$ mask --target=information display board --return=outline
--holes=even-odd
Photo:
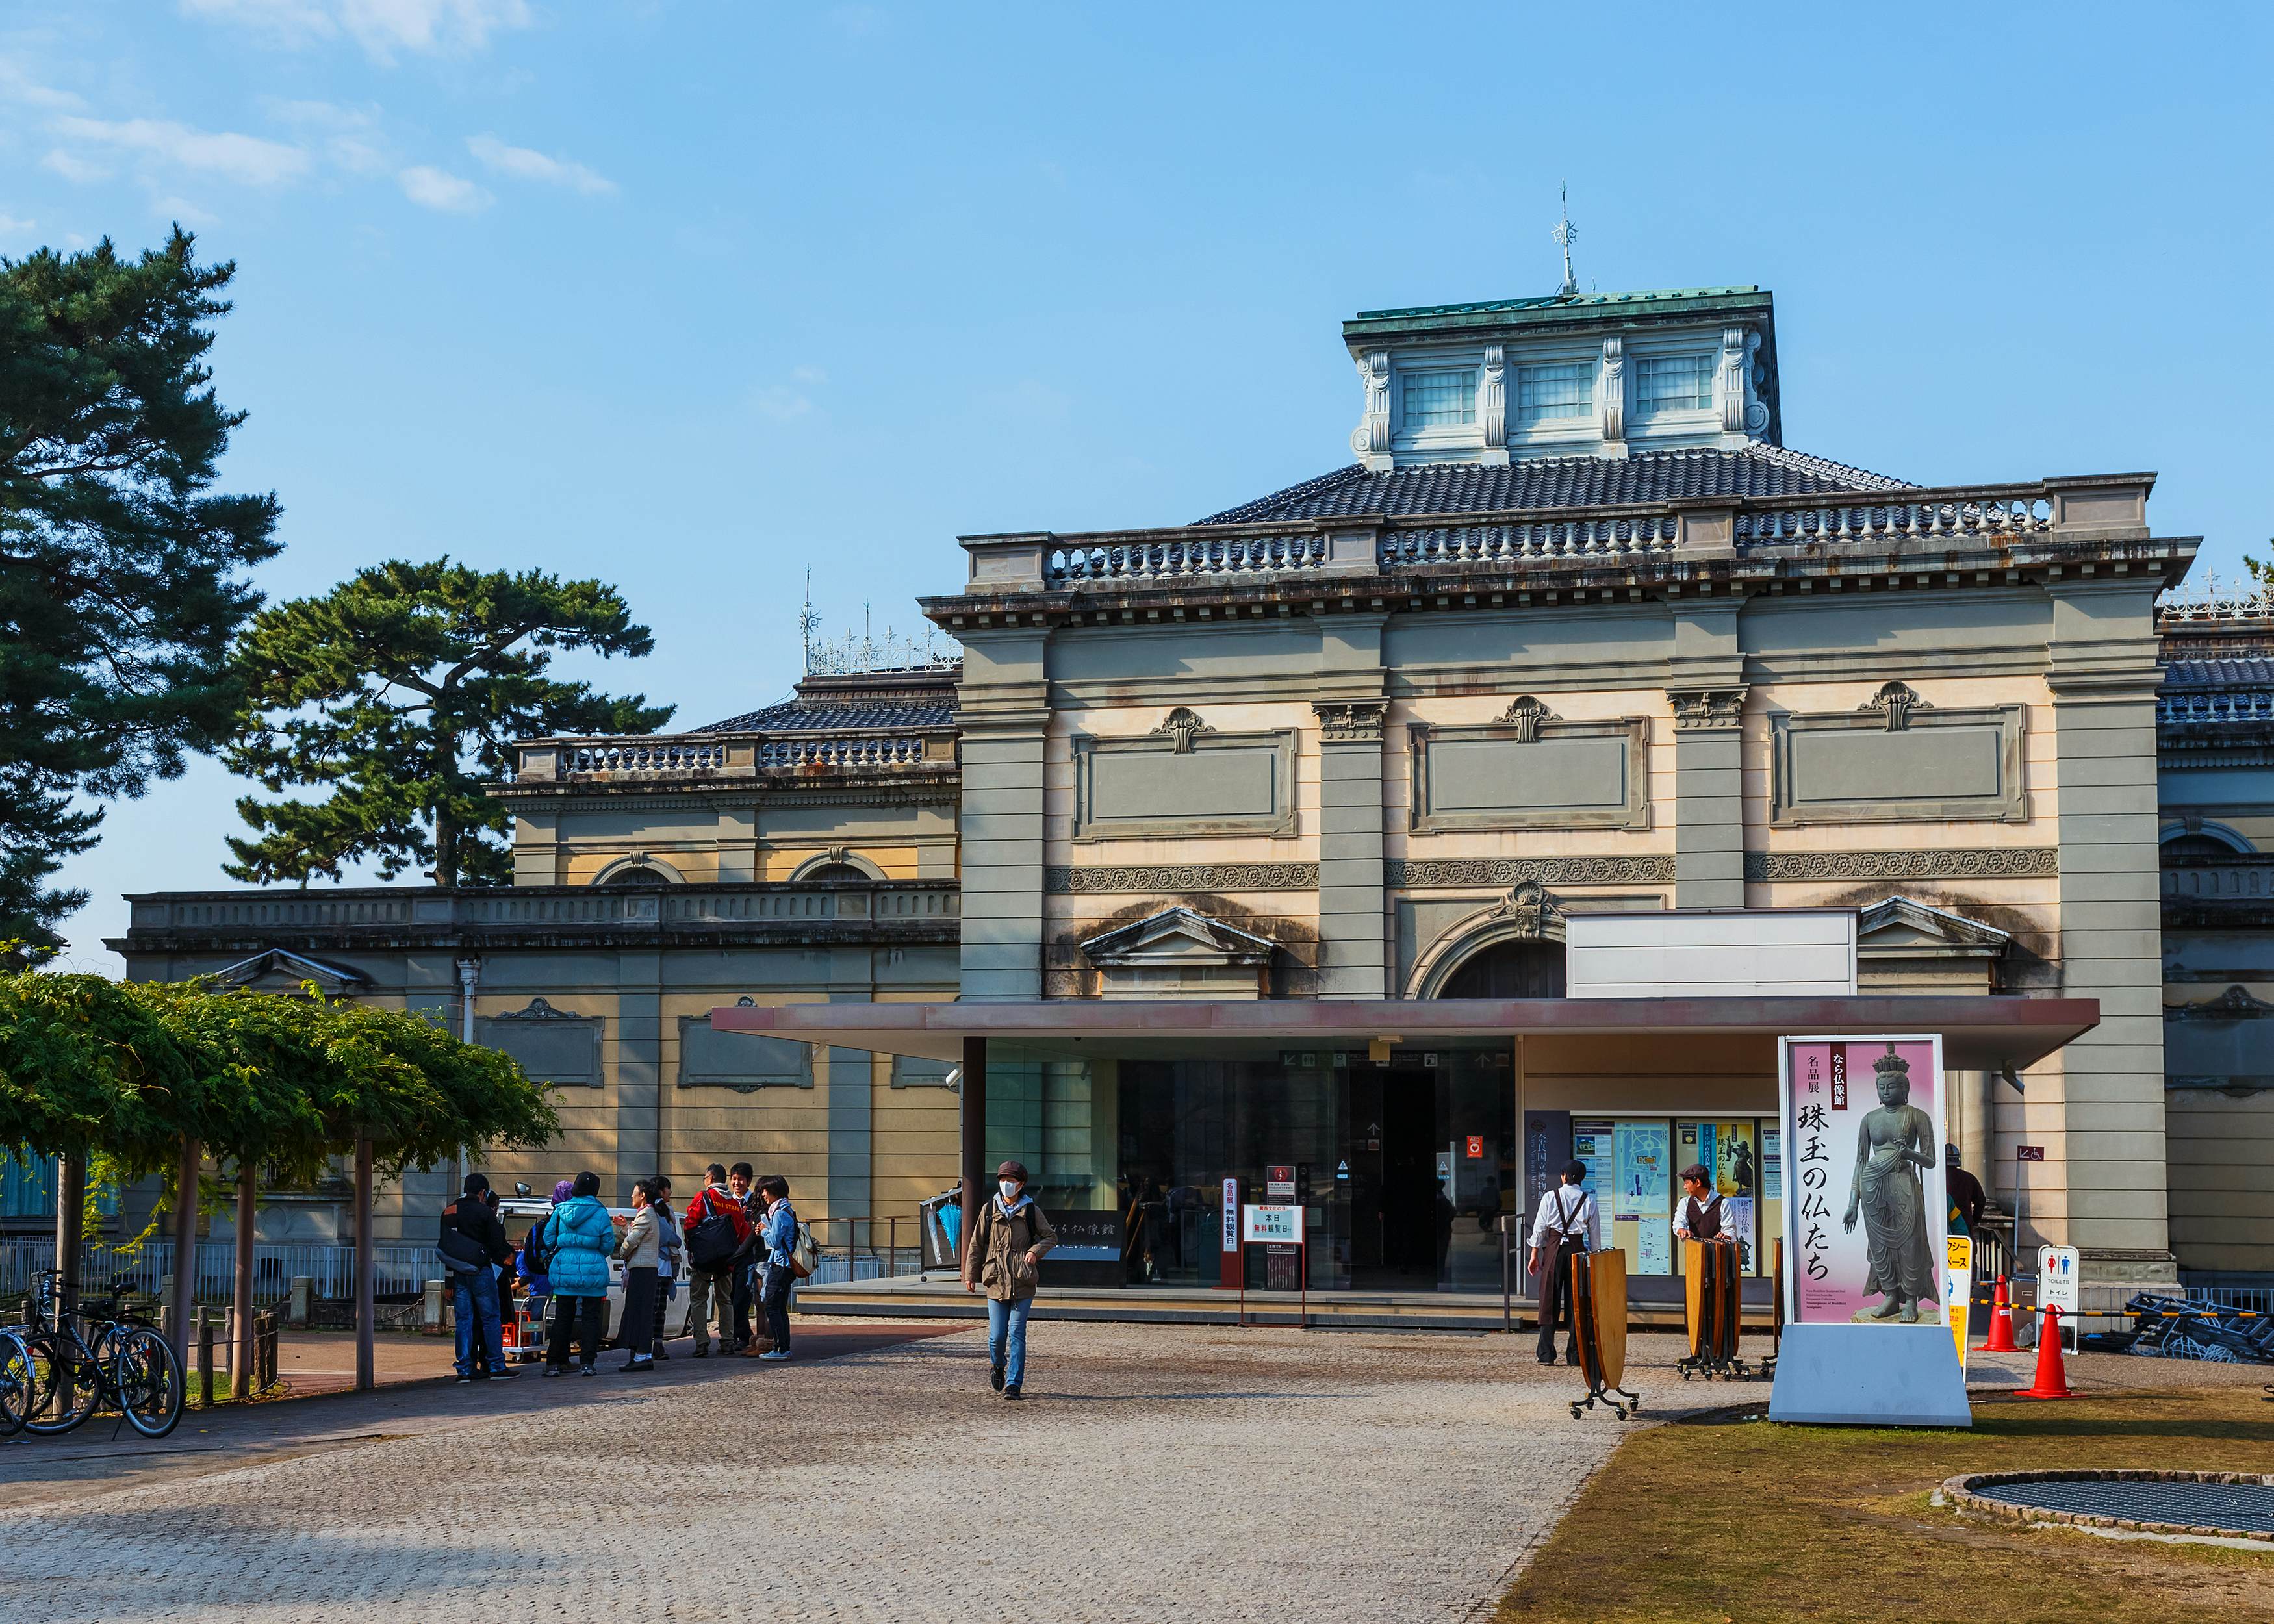
[[[1939,1037],[1881,1035],[1780,1040],[1781,1148],[1784,1158],[1787,1318],[1789,1324],[1946,1324],[1946,1219],[1941,1181],[1944,1094]]]
[[[1241,1209],[1241,1239],[1244,1244],[1299,1244],[1304,1240],[1303,1223],[1304,1208],[1299,1206],[1252,1205]]]

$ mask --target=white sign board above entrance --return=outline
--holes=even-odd
[[[1299,1244],[1303,1239],[1303,1208],[1299,1206],[1247,1206],[1242,1209],[1242,1240],[1248,1244]]]
[[[1568,997],[1577,998],[1818,996],[1855,995],[1856,985],[1857,915],[1851,910],[1787,909],[1570,914],[1566,920]]]

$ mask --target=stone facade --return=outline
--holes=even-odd
[[[2202,1030],[2274,1011],[2274,969],[2207,896],[2172,946],[2173,884],[2258,885],[2250,854],[2274,834],[2258,741],[2178,759],[2167,699],[2157,792],[2158,596],[2185,575],[2195,543],[2152,534],[2142,473],[1956,488],[1920,487],[1782,447],[1771,300],[1742,289],[1531,300],[1374,313],[1345,325],[1364,407],[1347,467],[1173,530],[965,537],[967,585],[922,607],[964,650],[960,669],[809,680],[792,703],[672,739],[530,741],[501,794],[515,809],[516,886],[491,893],[359,892],[140,898],[124,951],[137,976],[210,971],[282,947],[355,977],[350,991],[467,1019],[458,964],[477,959],[476,1034],[556,1069],[588,1054],[591,1075],[561,1079],[571,1135],[542,1171],[581,1159],[616,1180],[738,1154],[776,1162],[825,1216],[903,1215],[955,1177],[956,1097],[901,1063],[832,1050],[806,1059],[700,1031],[703,1011],[738,1000],[1442,996],[1496,943],[1560,943],[1562,918],[1581,910],[1856,907],[1866,989],[2076,995],[2100,1001],[2098,1028],[2018,1081],[1960,1078],[1952,1136],[2008,1206],[2018,1144],[2044,1146],[2027,1194],[2035,1227],[2085,1249],[2097,1282],[2167,1282],[2173,1266],[2268,1268],[2274,1231],[2242,1186],[2265,1178],[2263,1079],[2165,1082],[2166,1004],[2227,997]],[[1711,1099],[1648,1089],[1652,1109],[1758,1109],[1770,1079],[1732,1077]],[[1559,1059],[1571,1076],[1623,1076],[1613,1054]],[[2171,833],[2192,817],[2229,847],[2207,855]]]

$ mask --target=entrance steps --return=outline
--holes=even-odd
[[[1314,1327],[1486,1332],[1503,1328],[1503,1300],[1498,1293],[1331,1291],[1311,1294],[1308,1300],[1309,1321]],[[1239,1319],[1239,1293],[1203,1287],[1147,1286],[1121,1289],[1048,1288],[1038,1296],[1035,1318],[1120,1323],[1232,1324]],[[798,1288],[794,1303],[802,1314],[879,1318],[904,1317],[984,1320],[984,1297],[966,1292],[953,1274],[937,1274]],[[1294,1324],[1301,1307],[1296,1293],[1249,1290],[1246,1301],[1249,1319],[1269,1324]],[[1684,1319],[1680,1303],[1630,1303],[1630,1327],[1648,1330],[1681,1330]],[[1747,1332],[1766,1334],[1770,1318],[1768,1305],[1748,1303],[1743,1320]],[[1532,1303],[1521,1296],[1513,1301],[1513,1317],[1519,1328],[1531,1323]]]

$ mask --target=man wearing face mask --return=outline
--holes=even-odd
[[[981,1209],[970,1244],[964,1248],[963,1278],[968,1292],[985,1288],[989,1302],[990,1386],[1006,1400],[1020,1401],[1026,1359],[1026,1330],[1038,1278],[1039,1261],[1057,1244],[1054,1230],[1028,1192],[1028,1171],[1017,1161],[1005,1161],[998,1169],[998,1191]]]

